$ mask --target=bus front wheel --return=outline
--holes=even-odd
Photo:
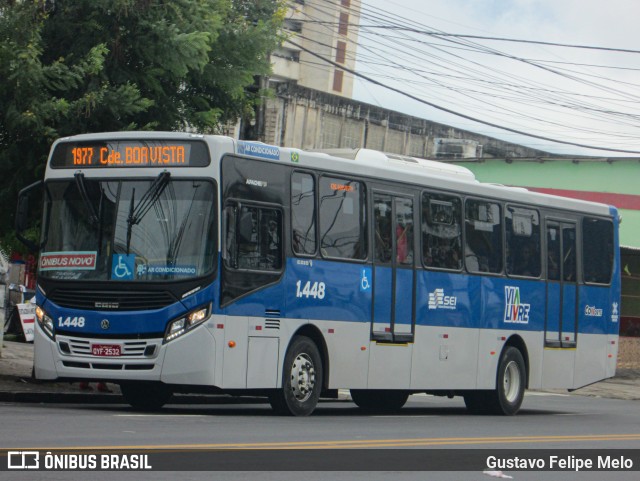
[[[323,369],[320,354],[316,345],[310,338],[303,336],[295,336],[292,341],[287,351],[283,367],[283,387],[269,394],[269,401],[275,412],[282,415],[305,416],[310,415],[317,405],[322,387],[323,377]]]
[[[124,383],[120,384],[121,393],[126,402],[131,405],[134,409],[141,411],[156,411],[162,408],[168,402],[172,395],[171,391],[166,385],[159,383],[139,382],[141,383]]]

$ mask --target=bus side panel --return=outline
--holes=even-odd
[[[616,373],[617,362],[617,358],[619,350],[619,335],[609,335],[608,338],[607,346],[608,351],[607,355],[606,378],[614,377]]]
[[[580,289],[580,298],[578,314],[579,331],[577,341],[577,351],[574,382],[572,388],[578,388],[608,377],[607,368],[610,351],[610,343],[607,334],[613,311],[611,288],[601,286],[583,285]]]
[[[280,363],[278,354],[279,348],[279,339],[276,337],[263,337],[251,336],[248,340],[247,384],[247,388],[276,388],[278,384],[278,367]]]
[[[543,354],[543,378],[541,388],[562,388],[566,389],[574,385],[574,376],[576,357],[576,349],[550,348],[545,348]]]
[[[182,336],[175,341],[166,344],[165,353],[160,380],[165,383],[174,384],[215,385],[216,344],[215,339],[211,331],[214,329],[213,323],[210,319],[205,325]]]
[[[370,345],[370,361],[368,381],[368,389],[406,389],[410,385],[411,377],[412,353],[415,344],[409,343],[400,344],[380,343],[371,340]]]
[[[289,318],[330,320],[351,322],[370,323],[372,312],[372,296],[371,279],[364,287],[362,286],[363,270],[370,271],[368,267],[362,264],[310,259],[288,259],[285,277],[283,281],[283,293],[286,304],[286,314]]]
[[[313,322],[321,332],[325,340],[330,361],[329,385],[330,389],[346,388],[361,389],[367,388],[367,379],[369,370],[370,344],[370,323],[358,322],[317,321]]]
[[[223,361],[223,371],[221,387],[227,389],[243,389],[247,387],[246,383],[249,329],[249,318],[242,316],[232,317],[228,315],[224,326]]]
[[[287,317],[313,323],[322,334],[326,343],[330,361],[328,374],[329,388],[366,388],[369,369],[369,348],[372,310],[372,290],[371,268],[362,264],[312,259],[288,259],[284,282]]]
[[[416,324],[416,334],[411,381],[411,389],[473,389],[476,385],[479,325],[482,318],[480,277],[460,274],[434,271],[419,271],[417,277]]]
[[[530,346],[534,346],[539,341],[544,319],[544,284],[537,281],[525,281],[518,279],[508,279],[500,277],[479,277],[480,299],[474,310],[480,314],[475,324],[479,329],[477,345],[477,375],[473,388],[482,389],[496,389],[496,375],[501,354],[507,341],[515,334],[525,342],[528,351],[522,353],[524,357],[530,357],[532,353]],[[539,377],[538,368],[534,365],[534,374]]]
[[[521,333],[527,349],[528,355],[528,366],[529,372],[528,374],[527,385],[529,389],[538,389],[542,386],[543,372],[544,340],[544,331],[538,331],[540,332]]]
[[[521,338],[525,345],[526,351],[523,355],[528,363],[529,376],[527,385],[531,389],[537,388],[541,385],[542,371],[542,356],[543,336],[542,332],[534,331],[522,331],[515,333],[510,330],[480,330],[479,338],[478,363],[477,389],[495,389],[498,365],[502,351],[510,338],[515,335]]]
[[[413,356],[413,368],[411,378],[411,389],[474,389],[476,385],[477,362],[478,354],[477,350],[479,330],[470,328],[456,328],[449,326],[416,326],[416,339]]]
[[[575,389],[594,383],[607,377],[607,356],[609,352],[606,335],[580,333],[578,343],[575,360],[575,375],[571,387]]]

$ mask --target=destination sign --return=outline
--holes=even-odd
[[[206,144],[201,141],[146,140],[142,141],[128,140],[124,141],[70,142],[61,143],[57,145],[51,157],[51,166],[55,168],[83,168],[154,167],[201,167],[209,165],[209,154]]]

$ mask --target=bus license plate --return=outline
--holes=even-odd
[[[92,344],[91,346],[92,350],[92,354],[95,356],[106,357],[116,357],[121,355],[121,345],[103,344]]]

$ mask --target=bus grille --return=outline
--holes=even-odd
[[[176,300],[168,291],[115,291],[64,289],[57,289],[50,294],[51,301],[62,307],[77,309],[121,311],[149,310],[160,309],[176,302]]]
[[[92,344],[102,344],[106,343],[119,345],[121,349],[121,355],[117,357],[109,358],[111,360],[124,359],[122,358],[145,359],[153,358],[158,355],[160,345],[159,341],[153,340],[120,340],[116,342],[99,339],[87,339],[74,337],[58,336],[57,339],[58,347],[63,354],[84,357],[97,357],[92,355]],[[107,359],[105,356],[100,359]]]

